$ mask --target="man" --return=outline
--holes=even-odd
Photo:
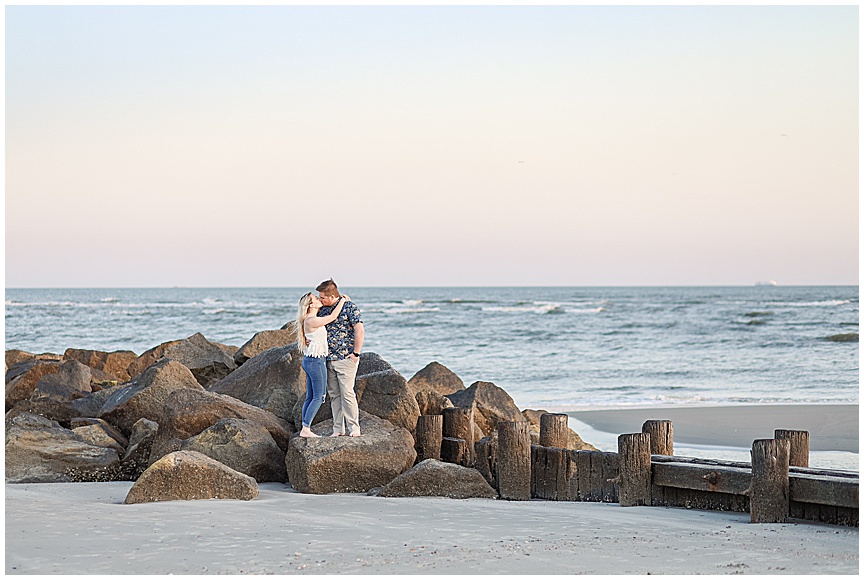
[[[360,437],[359,412],[354,387],[355,380],[364,338],[364,328],[358,307],[353,302],[347,301],[336,320],[326,325],[329,354],[327,358],[327,392],[330,399],[333,418],[333,436],[344,435],[346,423],[350,437]],[[325,316],[331,313],[340,296],[337,286],[333,280],[329,279],[316,286],[322,306],[317,316]]]

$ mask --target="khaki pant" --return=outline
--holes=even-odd
[[[330,399],[333,418],[333,433],[345,433],[345,425],[347,424],[349,434],[360,432],[358,405],[354,388],[355,380],[358,364],[349,359],[327,361],[327,392]]]

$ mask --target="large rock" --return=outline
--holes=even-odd
[[[99,425],[110,437],[114,439],[125,449],[129,444],[128,438],[118,429],[114,426],[99,418],[87,417],[76,417],[71,420],[70,425],[71,429],[93,425]]]
[[[6,384],[5,399],[7,411],[20,401],[30,399],[34,392],[36,385],[43,376],[59,372],[60,363],[53,361],[41,361],[37,359],[32,359],[17,364],[8,370],[6,374]]]
[[[29,413],[39,415],[58,422],[64,427],[71,428],[70,422],[75,418],[84,417],[98,417],[104,404],[112,394],[120,390],[123,386],[114,387],[93,392],[79,391],[59,385],[56,389],[42,385],[39,389],[35,389],[31,399],[20,401],[7,411],[7,418],[16,416],[23,413]],[[45,375],[42,379],[52,377],[55,375]]]
[[[280,449],[266,429],[248,420],[228,418],[219,421],[195,436],[185,440],[181,445],[181,450],[200,452],[222,463],[235,470],[250,476],[259,482],[286,482],[285,452]]]
[[[71,405],[75,412],[77,417],[98,417],[104,405],[111,396],[118,391],[129,385],[123,384],[112,387],[105,388],[86,394],[82,397],[72,401]]]
[[[122,458],[119,472],[118,479],[136,481],[150,464],[151,449],[158,431],[159,425],[155,422],[143,418],[134,423],[129,439],[125,454]]]
[[[43,375],[35,385],[32,399],[50,399],[58,401],[71,401],[84,396],[92,391],[90,384],[90,368],[75,360],[68,360],[60,365],[57,373]]]
[[[138,375],[154,364],[167,359],[176,361],[187,367],[201,385],[206,387],[230,374],[236,367],[232,356],[228,355],[218,344],[210,342],[199,332],[185,339],[167,342],[159,345],[145,352],[129,365],[128,372],[131,377]]]
[[[539,445],[540,416],[549,412],[544,410],[526,409],[521,412],[523,417],[529,424],[529,432],[532,445]]]
[[[437,362],[431,362],[413,376],[408,382],[409,387],[414,394],[423,391],[433,391],[443,396],[465,389],[464,384],[460,378],[446,367]]]
[[[454,407],[453,403],[445,396],[433,390],[423,390],[415,393],[415,399],[418,405],[419,411],[421,415],[433,415],[442,414],[444,409]]]
[[[469,408],[474,406],[474,417],[475,425],[481,429],[484,434],[490,434],[495,430],[499,421],[514,421],[519,422],[525,420],[512,398],[502,389],[489,382],[478,381],[472,384],[469,388],[447,395],[450,400],[456,407]]]
[[[428,415],[441,414],[445,408],[454,406],[445,396],[465,388],[461,379],[454,373],[438,362],[432,362],[415,374],[408,382],[408,387],[414,396],[420,410],[420,414]]]
[[[36,354],[16,349],[5,350],[5,362],[7,370],[17,364],[26,361],[36,359]]]
[[[409,470],[403,473],[379,490],[377,495],[385,497],[404,497],[439,496],[457,499],[476,498],[497,498],[498,494],[476,469],[464,467],[456,464],[444,462],[433,459],[426,459]]]
[[[131,351],[118,351],[108,352],[93,350],[68,348],[64,354],[64,360],[75,360],[93,369],[104,372],[112,378],[121,382],[126,382],[131,378],[128,372],[128,367],[138,359],[138,355]],[[103,380],[110,380],[107,376]]]
[[[108,387],[115,386],[122,383],[113,375],[101,370],[90,367],[88,367],[90,374],[90,381],[91,391],[97,391]]]
[[[523,417],[529,424],[532,428],[536,427],[539,430],[540,421],[540,417],[544,414],[549,412],[545,410],[525,409],[521,412]]]
[[[177,451],[164,457],[152,465],[140,476],[127,495],[124,503],[129,504],[160,501],[209,499],[227,499],[250,500],[258,496],[258,486],[254,479],[236,471],[205,455],[192,451]]]
[[[7,483],[17,483],[34,482],[43,483],[85,481],[109,481],[114,479],[114,471],[120,459],[115,450],[89,443],[70,430],[62,427],[56,422],[37,415],[23,413],[6,420],[5,473]]]
[[[213,342],[222,352],[228,356],[233,359],[236,354],[239,350],[240,347],[235,346],[231,345],[226,345],[221,343],[217,343]]]
[[[25,351],[17,350],[10,350],[6,352],[6,369],[5,382],[8,383],[14,378],[32,367],[36,362],[62,362],[62,355],[51,353],[33,354]]]
[[[31,369],[37,362],[35,358],[27,358],[7,366],[5,373],[5,384],[7,385],[14,379],[20,376]]]
[[[356,375],[358,377],[387,370],[394,370],[390,364],[377,354],[373,352],[364,352],[361,354]]]
[[[573,450],[600,451],[596,447],[591,444],[584,441],[576,432],[569,428],[568,429],[568,439],[567,448]],[[539,443],[539,429],[538,431],[538,445]]]
[[[327,398],[323,404],[319,408],[315,416],[311,422],[311,426],[327,420],[332,420],[332,411],[329,398]],[[293,414],[293,424],[296,430],[298,431],[302,429],[302,408],[305,402],[305,397],[298,400],[294,407]]]
[[[407,383],[403,376],[393,369],[389,369],[358,376],[355,381],[355,392],[357,396],[359,408],[371,414],[388,421],[411,432],[415,429],[420,410],[415,398],[408,388]]]
[[[288,422],[263,409],[248,404],[229,396],[211,392],[188,389],[175,391],[168,398],[167,404],[169,411],[165,414],[151,452],[151,463],[171,451],[179,450],[184,440],[197,435],[223,419],[245,419],[267,430],[280,449],[286,449],[292,430]]]
[[[98,446],[113,449],[118,453],[118,457],[122,457],[125,453],[125,449],[118,440],[113,437],[99,424],[93,424],[73,428],[72,431],[79,436],[85,441]]]
[[[76,417],[80,416],[80,412],[75,408],[74,401],[64,401],[47,398],[20,401],[6,413],[6,418],[9,419],[22,414],[31,414],[40,416],[59,423],[63,428],[69,428],[71,420]]]
[[[99,416],[119,428],[125,433],[130,433],[134,423],[142,417],[160,423],[166,412],[166,403],[169,395],[176,390],[191,390],[203,392],[203,389],[187,367],[173,360],[166,359],[150,367],[143,373],[135,377],[130,384],[113,392],[103,405]]]
[[[305,372],[301,369],[302,355],[295,343],[288,346],[273,348],[247,361],[239,368],[224,379],[208,387],[209,391],[230,396],[249,404],[271,412],[287,421],[293,421],[293,409],[298,399],[305,399]]]
[[[235,362],[238,367],[250,359],[264,352],[273,348],[289,346],[297,341],[296,333],[292,327],[284,330],[267,330],[256,333],[250,340],[241,346],[233,356]]]
[[[305,493],[322,494],[340,492],[364,492],[388,483],[412,466],[416,457],[413,439],[408,431],[389,422],[360,410],[360,425],[363,436],[354,438],[350,436],[310,438],[292,437],[286,456],[286,463],[289,481],[295,490]],[[313,426],[313,432],[323,436],[332,432],[332,419]]]

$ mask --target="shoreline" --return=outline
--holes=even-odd
[[[810,451],[838,451],[858,454],[859,450],[859,404],[800,404],[728,405],[689,407],[656,407],[589,410],[564,410],[560,411],[598,431],[616,435],[640,432],[643,422],[650,419],[672,420],[674,441],[688,444],[744,448],[749,449],[755,439],[773,439],[775,429],[787,429],[804,430],[810,433]]]
[[[127,505],[122,503],[133,482],[100,483],[6,484],[6,574],[582,574],[858,574],[858,529],[814,523],[750,524],[748,513],[703,511],[657,507],[621,507],[617,504],[548,501],[454,500],[443,498],[383,498],[357,494],[306,495],[278,482],[261,484],[259,497],[250,501],[222,500],[174,501]]]

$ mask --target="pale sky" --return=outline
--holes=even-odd
[[[309,286],[331,276],[342,286],[510,285],[746,285],[773,279],[780,284],[858,284],[858,7],[753,6],[363,7],[40,7],[6,6],[6,100],[5,281],[6,287]]]

